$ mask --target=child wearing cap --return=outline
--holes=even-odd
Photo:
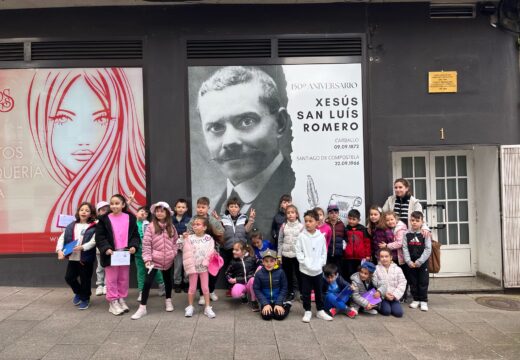
[[[325,310],[334,317],[339,312],[345,313],[348,317],[353,318],[358,313],[347,307],[348,298],[341,300],[337,298],[346,287],[351,287],[351,285],[339,275],[338,268],[335,264],[331,263],[324,266],[323,271],[323,282],[322,291],[324,295],[324,302]]]
[[[330,242],[327,249],[327,264],[332,263],[336,265],[339,271],[341,269],[343,252],[345,240],[345,226],[339,216],[339,209],[337,205],[333,204],[330,204],[327,209],[328,216],[325,222],[331,229],[332,234]]]
[[[166,295],[165,308],[168,313],[174,310],[171,299],[172,287],[172,275],[171,271],[178,247],[177,243],[178,235],[172,221],[173,212],[167,202],[159,202],[151,206],[151,212],[153,216],[152,223],[146,228],[143,239],[142,248],[142,257],[148,271],[142,292],[141,304],[136,312],[131,318],[135,320],[139,319],[147,314],[147,309],[146,307],[150,289],[156,275],[157,271],[161,271],[164,281]]]
[[[100,255],[99,250],[100,249],[96,248],[96,258],[97,262],[96,273],[96,288],[95,295],[97,296],[106,295],[105,275],[105,271],[103,266],[101,266]],[[105,201],[101,201],[96,204],[96,215],[98,220],[102,216],[109,212],[110,208],[110,204]]]
[[[362,296],[369,291],[374,287],[372,284],[372,274],[376,271],[376,266],[372,262],[366,261],[361,264],[360,270],[351,276],[351,282],[353,289],[352,302],[351,306],[356,316],[359,312],[361,308],[364,311],[369,314],[376,315],[377,313],[376,306],[369,303],[369,301]],[[373,296],[377,298],[381,296],[381,293],[375,292],[377,293]]]
[[[262,268],[256,272],[253,285],[254,292],[260,305],[262,319],[267,320],[283,320],[288,316],[291,306],[291,302],[284,302],[288,292],[287,280],[284,271],[275,267],[277,259],[277,253],[269,249],[262,254]]]

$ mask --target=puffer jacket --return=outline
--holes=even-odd
[[[224,228],[224,249],[229,250],[233,248],[234,243],[241,241],[247,242],[246,231],[245,226],[248,220],[247,216],[243,214],[239,214],[235,221],[230,214],[222,215],[221,221]]]
[[[295,246],[299,235],[303,230],[304,226],[298,221],[292,222],[288,221],[281,226],[278,238],[278,247],[277,252],[279,257],[285,257],[292,258],[296,257]]]
[[[387,248],[393,251],[397,251],[398,264],[401,265],[405,264],[403,251],[402,248],[405,235],[407,231],[407,226],[401,221],[399,221],[394,229],[392,229],[394,235],[393,242],[387,243]]]
[[[345,226],[343,222],[339,220],[334,224],[331,223],[329,219],[326,219],[326,223],[330,226],[332,233],[331,241],[328,246],[328,255],[333,257],[337,256],[341,256],[343,252],[343,241],[345,241]]]
[[[151,261],[156,269],[161,270],[166,270],[171,268],[178,249],[177,241],[178,235],[174,227],[172,225],[173,233],[171,237],[168,234],[165,224],[159,223],[161,229],[161,233],[157,234],[153,223],[150,223],[145,230],[142,245],[142,258],[145,263]]]
[[[392,262],[388,269],[381,265],[376,265],[376,270],[373,275],[373,283],[376,288],[381,294],[383,299],[387,293],[391,293],[398,300],[402,297],[404,293],[406,288],[407,282],[402,270],[399,266]]]
[[[371,256],[371,252],[370,239],[368,233],[366,229],[363,225],[358,224],[356,227],[352,227],[349,225],[346,226],[345,235],[346,233],[346,247],[344,251],[344,259],[362,259]]]
[[[287,279],[283,270],[278,268],[269,271],[262,267],[255,275],[253,286],[254,292],[261,306],[262,307],[268,304],[273,304],[282,306],[287,295],[288,287]]]
[[[236,279],[236,283],[245,284],[252,278],[254,277],[256,270],[261,263],[253,256],[249,256],[248,252],[243,258],[233,258],[230,263],[225,273],[226,279],[228,280],[232,278]]]
[[[369,305],[369,301],[362,296],[363,295],[373,288],[374,288],[373,284],[371,280],[365,281],[365,282],[360,279],[359,272],[357,272],[352,275],[350,279],[352,284],[355,288],[352,295],[352,299],[354,303],[364,308]],[[382,290],[384,290],[384,284],[381,285]]]
[[[192,274],[206,272],[208,269],[209,262],[215,251],[215,243],[213,238],[207,234],[201,237],[198,237],[193,234],[183,241],[182,245],[183,263],[186,274]]]

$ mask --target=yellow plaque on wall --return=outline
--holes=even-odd
[[[457,71],[432,71],[428,73],[428,79],[429,93],[457,93]]]

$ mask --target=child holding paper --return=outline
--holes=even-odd
[[[366,295],[374,288],[372,282],[372,274],[376,271],[376,266],[372,262],[366,261],[361,264],[360,270],[351,276],[351,282],[354,289],[352,297],[352,307],[356,314],[356,316],[361,309],[368,314],[377,315],[376,305],[371,303],[367,300]],[[377,290],[372,297],[379,299],[381,295]]]
[[[60,236],[56,248],[59,260],[63,260],[68,257],[68,263],[65,278],[66,282],[70,286],[74,293],[73,304],[77,306],[81,310],[88,309],[91,293],[91,281],[95,257],[95,210],[92,204],[84,202],[80,204],[75,215],[76,220],[67,226],[64,232]]]
[[[111,259],[115,252],[122,251],[128,251],[129,254],[133,255],[139,247],[140,239],[137,227],[136,217],[127,210],[128,206],[125,197],[120,194],[114,194],[110,200],[110,213],[101,216],[96,226],[96,245],[100,252],[100,260],[101,264],[105,269],[105,280],[107,288],[106,300],[110,302],[109,312],[117,316],[129,311],[125,299],[128,295],[130,264],[126,265],[112,264]]]
[[[136,320],[147,314],[147,302],[151,286],[156,278],[156,274],[160,269],[164,282],[166,299],[165,302],[165,310],[171,313],[174,309],[171,299],[172,289],[172,268],[178,247],[177,242],[178,236],[172,221],[173,212],[168,203],[161,201],[151,206],[151,211],[153,215],[152,223],[148,225],[143,238],[142,249],[142,255],[145,266],[148,270],[142,293],[141,304],[136,312],[131,318]]]
[[[343,312],[350,318],[354,318],[357,313],[348,307],[347,303],[350,297],[351,291],[351,285],[339,275],[337,265],[333,263],[329,263],[323,267],[323,280],[322,291],[324,295],[324,308],[333,317],[339,312]]]

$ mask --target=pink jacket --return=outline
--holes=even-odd
[[[213,239],[210,235],[206,234],[202,237],[198,237],[193,234],[188,237],[189,238],[184,240],[182,249],[183,259],[183,263],[185,271],[188,274],[202,273],[208,271],[209,262],[215,251],[215,243]]]
[[[391,293],[398,300],[403,296],[406,288],[407,282],[402,270],[399,266],[392,262],[387,270],[383,265],[377,265],[376,270],[373,275],[372,280],[374,285],[384,298],[387,293]]]
[[[329,245],[332,238],[332,230],[329,224],[325,223],[324,223],[316,228],[324,234],[326,241],[326,246],[328,250],[329,246]]]
[[[394,236],[394,241],[390,243],[387,243],[387,248],[391,250],[397,250],[398,261],[399,265],[405,264],[403,251],[402,246],[405,235],[407,231],[407,226],[401,221],[399,221],[396,226],[393,230]]]
[[[160,224],[162,231],[159,235],[155,233],[154,224],[150,223],[146,229],[143,237],[142,246],[142,255],[144,263],[151,261],[156,269],[162,270],[166,270],[171,268],[178,250],[177,239],[179,238],[174,226],[173,229],[173,236],[169,237],[165,228]]]

